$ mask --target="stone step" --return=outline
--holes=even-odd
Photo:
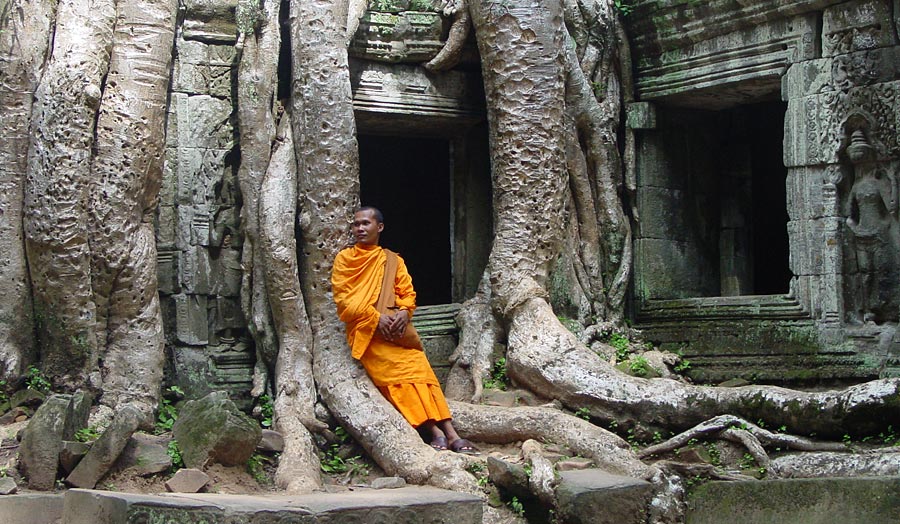
[[[367,522],[414,523],[481,524],[482,518],[482,501],[476,496],[428,487],[413,486],[404,488],[379,490],[362,488],[347,493],[320,493],[300,495],[267,495],[263,496],[208,494],[180,494],[146,495],[94,490],[72,489],[66,492],[62,520],[36,520],[10,521],[5,519],[6,498],[0,499],[0,522],[12,524],[110,524],[123,524],[133,522],[159,522],[183,524],[222,522],[251,522],[255,524],[310,524],[324,522],[334,524]]]
[[[581,470],[560,472],[560,479],[555,491],[561,518],[568,524],[643,524],[645,520],[645,510],[653,494],[653,486],[648,482],[638,479],[610,474],[598,469]]]
[[[0,523],[5,524],[54,524],[61,523],[64,504],[64,493],[28,493],[0,496]]]
[[[794,524],[897,524],[900,520],[900,476],[888,477],[793,479],[747,482],[710,482],[694,488],[688,498],[687,524]]]

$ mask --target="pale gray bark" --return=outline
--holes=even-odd
[[[312,333],[306,313],[299,281],[293,218],[296,211],[297,178],[290,119],[286,114],[279,125],[278,138],[259,195],[260,231],[260,248],[273,319],[278,335],[278,355],[275,370],[275,389],[274,393],[275,427],[285,438],[285,449],[279,460],[276,478],[277,485],[289,492],[305,492],[320,488],[319,461],[316,448],[310,432],[321,431],[325,425],[316,420],[314,410],[316,395],[312,369]]]
[[[24,204],[24,228],[28,261],[34,300],[35,319],[41,338],[41,367],[59,384],[82,386],[92,371],[97,357],[96,310],[93,298],[88,233],[87,201],[92,148],[94,144],[95,116],[99,106],[103,79],[108,70],[115,18],[115,7],[112,0],[66,0],[59,3],[51,57],[36,93],[33,111]],[[92,383],[99,387],[99,378],[94,375]]]
[[[241,142],[241,161],[238,170],[238,178],[242,196],[241,223],[244,240],[241,264],[244,269],[241,287],[241,305],[256,346],[257,360],[252,395],[257,398],[268,389],[269,377],[274,368],[278,350],[275,331],[272,324],[266,287],[264,255],[259,246],[259,199],[260,187],[269,163],[276,132],[274,110],[277,85],[277,66],[281,40],[279,22],[280,2],[273,0],[262,2],[261,12],[258,2],[239,2],[238,7],[239,39],[240,59],[237,78],[238,88],[237,102],[238,126]]]
[[[167,93],[169,84],[177,0],[144,0],[118,3],[113,50],[98,119],[96,151],[88,185],[88,228],[91,257],[91,282],[96,311],[96,338],[102,363],[103,391],[102,402],[113,407],[132,403],[145,415],[144,424],[150,424],[158,401],[162,375],[164,341],[156,275],[156,246],[153,223],[161,183],[164,152]]]
[[[23,374],[27,366],[35,361],[32,318],[32,306],[30,284],[26,262],[22,221],[24,190],[29,142],[29,123],[34,93],[42,74],[55,14],[56,2],[51,0],[10,0],[0,5],[0,250],[4,255],[4,261],[0,266],[0,296],[5,297],[0,303],[0,380],[10,380]]]
[[[530,439],[560,444],[579,456],[592,459],[598,467],[613,473],[641,478],[649,478],[655,474],[655,469],[641,462],[622,438],[587,421],[553,408],[543,407],[519,407],[509,408],[488,406],[459,402],[451,402],[455,425],[460,433],[478,442],[503,443],[522,441]]]

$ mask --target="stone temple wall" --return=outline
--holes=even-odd
[[[157,233],[159,281],[167,340],[167,383],[178,384],[191,399],[212,390],[226,389],[246,395],[250,388],[255,355],[240,308],[241,258],[241,236],[239,230],[240,198],[236,174],[239,158],[233,108],[235,49],[234,2],[186,0],[184,20],[176,39],[176,55],[170,97],[164,179],[161,191]]]
[[[740,376],[761,380],[812,381],[851,380],[900,374],[900,337],[897,328],[900,311],[900,97],[900,3],[896,0],[712,0],[704,2],[639,1],[628,19],[634,54],[638,102],[629,107],[629,124],[638,137],[639,223],[636,238],[635,314],[650,338],[684,351],[693,359],[696,379],[717,380]],[[750,214],[741,212],[740,200],[725,198],[743,182],[740,166],[753,167],[760,154],[748,145],[763,141],[752,128],[734,132],[742,119],[752,121],[761,106],[783,111],[783,140],[779,142],[783,167],[790,283],[783,292],[755,296],[749,271],[733,286],[727,279],[772,255],[757,246],[757,260],[748,262],[740,242],[753,242]],[[711,200],[709,186],[721,183],[718,203]],[[725,159],[710,151],[725,143],[730,147]],[[678,148],[695,151],[687,161]],[[782,190],[755,186],[748,191]]]

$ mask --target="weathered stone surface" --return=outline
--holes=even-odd
[[[828,8],[824,12],[822,32],[823,46],[823,56],[828,57],[843,53],[888,46],[896,44],[896,40],[893,29],[888,22],[892,17],[891,8],[888,0],[856,0]]]
[[[405,480],[401,477],[381,477],[373,480],[370,486],[374,489],[394,489],[401,488],[406,486]]]
[[[239,410],[229,398],[227,392],[214,392],[199,400],[186,402],[173,428],[173,434],[179,445],[185,465],[189,467],[201,468],[210,462],[231,466],[244,464],[253,453],[261,437],[261,430],[257,422]]]
[[[86,455],[90,448],[89,444],[81,442],[69,441],[63,441],[63,446],[59,455],[59,462],[66,473],[72,472],[82,458]]]
[[[11,495],[16,493],[18,489],[18,485],[13,478],[4,476],[0,478],[0,495]],[[9,522],[4,519],[3,521],[4,523]]]
[[[11,408],[22,406],[35,408],[41,404],[47,395],[33,389],[27,388],[14,392],[10,397],[9,403]]]
[[[62,447],[67,418],[70,414],[72,397],[68,395],[51,395],[39,408],[23,432],[19,453],[20,466],[28,481],[29,488],[40,490],[49,490],[54,489],[58,467],[59,453]]]
[[[575,458],[558,461],[555,465],[555,467],[559,472],[567,471],[571,471],[588,469],[592,467],[593,463],[590,459],[580,458]]]
[[[416,486],[389,490],[363,490],[352,492],[327,494],[321,493],[294,496],[278,495],[260,497],[237,495],[193,494],[154,496],[77,489],[69,490],[66,496],[64,522],[68,524],[118,524],[124,522],[196,522],[251,521],[255,524],[275,524],[287,522],[299,524],[312,524],[318,522],[389,522],[393,524],[480,524],[482,520],[482,503],[480,498],[467,494],[433,488]]]
[[[143,417],[140,411],[131,404],[127,404],[118,410],[111,424],[93,444],[88,452],[72,472],[65,479],[66,483],[72,486],[86,488],[93,488],[96,484],[110,469],[123,450],[132,434],[136,431]]]
[[[562,472],[556,490],[559,513],[565,522],[573,524],[639,524],[645,522],[645,510],[653,494],[653,486],[648,482],[628,477],[611,475],[601,470],[587,470]]]
[[[143,433],[136,433],[132,435],[121,454],[116,461],[115,466],[116,471],[125,471],[138,476],[146,476],[165,471],[172,467],[172,461],[167,451],[169,439]]]
[[[0,425],[4,425],[9,424],[16,422],[18,418],[24,416],[26,417],[32,412],[26,408],[21,407],[17,407],[9,410],[3,414],[0,418]]]
[[[166,489],[170,492],[183,493],[196,493],[203,489],[210,480],[209,476],[197,469],[189,468],[184,468],[177,471],[170,479],[165,482]]]
[[[686,518],[687,524],[718,524],[723,522],[723,516],[727,515],[727,521],[734,524],[804,524],[823,523],[860,524],[892,524],[900,521],[900,480],[896,477],[878,477],[873,478],[815,479],[789,479],[753,482],[710,482],[694,488],[688,496],[688,508]]]
[[[64,497],[63,493],[55,494],[44,494],[22,493],[7,497],[0,497],[0,521],[4,524],[58,524],[62,522],[64,503]]]
[[[519,497],[532,497],[528,482],[528,476],[523,466],[519,464],[508,462],[493,456],[489,456],[487,460],[488,472],[491,482],[510,494]]]
[[[258,448],[265,451],[274,452],[280,452],[284,450],[285,441],[283,436],[279,432],[268,429],[263,429],[261,435],[261,439],[259,443]]]

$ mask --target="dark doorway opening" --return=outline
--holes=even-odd
[[[789,240],[787,230],[788,221],[786,185],[787,171],[783,159],[784,119],[787,105],[779,101],[754,104],[745,107],[751,154],[753,243],[754,249],[753,294],[778,294],[787,293],[791,276],[788,263],[789,257]]]
[[[399,253],[405,261],[416,288],[418,305],[451,303],[451,218],[450,143],[447,139],[433,138],[359,135],[361,201],[365,205],[377,206],[385,214],[385,228],[381,238],[381,245]]]

